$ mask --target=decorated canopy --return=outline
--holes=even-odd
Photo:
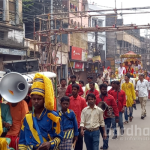
[[[141,55],[137,54],[132,51],[129,51],[129,52],[120,56],[122,58],[141,58]]]

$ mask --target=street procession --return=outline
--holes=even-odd
[[[112,139],[117,139],[117,136],[124,136],[124,128],[127,124],[131,124],[134,119],[134,108],[136,111],[136,103],[139,102],[141,106],[141,116],[138,118],[143,120],[147,117],[146,107],[146,103],[148,99],[150,87],[149,86],[149,80],[148,73],[143,71],[143,67],[139,55],[132,52],[130,52],[121,56],[124,61],[120,63],[120,67],[116,68],[114,76],[110,76],[110,67],[104,69],[103,74],[98,75],[96,82],[94,82],[92,76],[87,76],[87,84],[84,85],[83,81],[77,81],[76,75],[70,75],[69,83],[65,78],[60,79],[60,85],[57,86],[56,81],[57,74],[50,72],[40,72],[33,74],[22,75],[19,73],[8,70],[3,75],[0,82],[1,105],[0,130],[1,137],[0,138],[0,149],[5,150],[9,149],[14,150],[47,150],[51,149],[68,150],[82,150],[84,142],[86,146],[87,150],[99,150],[99,140],[100,136],[104,139],[100,149],[107,150],[109,147],[109,133],[112,128],[113,132],[113,136]],[[120,128],[118,133],[117,126]]]
[[[148,18],[150,18],[150,1],[146,0],[141,1],[133,0],[74,0],[0,0],[0,150],[144,150],[150,150],[150,23]]]

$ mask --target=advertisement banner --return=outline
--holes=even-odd
[[[79,69],[83,69],[84,67],[84,63],[80,62],[74,62],[74,67],[72,68]]]
[[[72,47],[71,55],[71,59],[76,60],[82,60],[82,48],[74,47]]]

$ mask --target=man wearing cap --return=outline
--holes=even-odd
[[[26,150],[30,149],[35,150],[51,150],[58,149],[60,143],[63,136],[63,133],[61,129],[60,123],[60,119],[57,114],[57,113],[53,111],[54,109],[54,93],[52,84],[50,79],[43,75],[39,73],[38,72],[35,76],[33,84],[31,88],[31,98],[32,104],[34,107],[34,112],[26,115],[24,119],[22,127],[20,132],[19,149],[20,150]]]

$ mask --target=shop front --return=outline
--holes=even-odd
[[[82,80],[86,83],[87,74],[85,66],[86,66],[87,62],[87,51],[82,49],[83,48],[74,47],[70,47],[69,60],[68,65],[69,63],[68,67],[69,67],[68,71],[68,75],[69,77],[74,74],[75,75],[76,75],[78,81],[81,80]]]
[[[21,60],[22,58],[23,57],[27,55],[27,54],[26,50],[20,50],[14,49],[4,48],[0,48],[0,71],[3,70],[3,61],[8,61]]]

